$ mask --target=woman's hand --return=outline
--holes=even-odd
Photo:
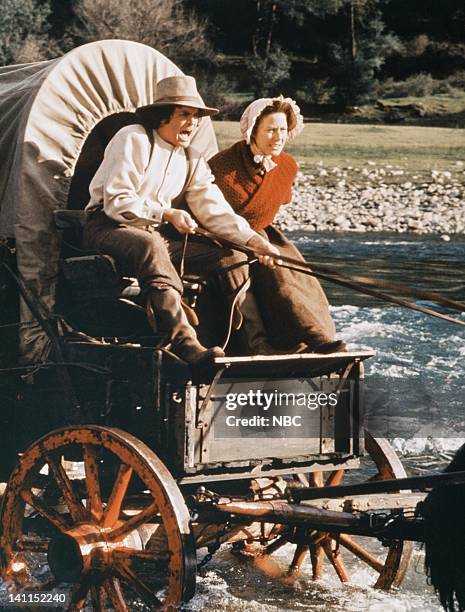
[[[246,246],[247,246],[253,249],[257,249],[261,251],[266,251],[273,254],[278,256],[278,258],[273,257],[269,255],[263,255],[259,253],[255,253],[260,263],[269,267],[273,268],[277,265],[279,265],[282,263],[279,257],[280,253],[277,247],[273,245],[267,240],[260,236],[261,235],[256,234],[249,239]]]
[[[189,233],[193,233],[197,227],[197,224],[190,214],[184,210],[169,208],[171,209],[166,209],[163,213],[163,220],[167,221],[172,224],[179,233],[184,234]]]

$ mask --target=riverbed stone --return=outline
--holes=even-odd
[[[282,207],[276,221],[278,226],[287,231],[303,230],[308,231],[380,231],[432,233],[449,236],[465,232],[465,182],[461,165],[454,164],[451,170],[432,170],[430,175],[409,174],[399,167],[366,164],[363,168],[345,167],[326,167],[323,162],[318,162],[316,171],[299,172],[294,185],[292,204]]]

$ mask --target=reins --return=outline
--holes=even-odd
[[[390,282],[362,276],[343,275],[323,266],[308,263],[285,256],[279,256],[264,249],[255,249],[221,238],[216,235],[201,228],[196,228],[194,234],[210,239],[223,248],[229,248],[250,254],[268,256],[274,259],[277,265],[294,271],[313,276],[376,298],[388,302],[392,303],[456,324],[465,326],[465,321],[460,320],[432,309],[421,306],[378,290],[383,289],[391,290],[403,295],[428,300],[461,312],[465,312],[465,304],[428,291],[420,290]]]

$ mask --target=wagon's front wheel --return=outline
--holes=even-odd
[[[174,479],[155,453],[135,437],[118,429],[94,426],[58,429],[36,442],[23,454],[11,476],[4,495],[1,516],[1,562],[3,577],[19,589],[25,602],[32,592],[49,592],[53,602],[66,593],[69,609],[78,610],[89,605],[96,611],[104,610],[107,604],[117,611],[131,610],[136,600],[141,600],[152,609],[175,610],[195,594],[196,556],[188,511]]]
[[[377,542],[372,538],[330,533],[314,530],[309,532],[301,531],[285,533],[261,550],[261,554],[255,561],[255,566],[271,567],[272,560],[271,555],[290,542],[297,542],[292,559],[287,571],[285,581],[293,581],[309,559],[312,579],[321,579],[327,566],[332,567],[341,582],[351,582],[351,573],[348,564],[356,560],[360,567],[369,568],[374,578],[372,585],[376,588],[384,590],[400,586],[408,567],[413,550],[413,543],[408,541],[391,541],[387,547],[373,546]],[[366,468],[369,473],[368,480],[385,480],[405,477],[406,474],[401,462],[387,440],[373,437],[365,430],[365,445],[370,461]],[[310,474],[310,482],[306,481],[306,485],[318,487],[339,485],[350,475],[341,469],[330,472],[314,472]],[[357,479],[357,471],[353,470],[352,477]],[[278,569],[272,568],[276,575]]]

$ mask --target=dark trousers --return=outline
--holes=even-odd
[[[148,230],[120,224],[107,217],[103,212],[99,211],[90,215],[84,228],[84,247],[113,256],[123,276],[136,277],[142,290],[172,288],[181,293],[183,289],[179,273],[183,248],[183,237],[170,226],[163,226],[159,230]],[[222,291],[228,296],[232,295],[249,277],[248,257],[242,253],[223,249],[214,244],[201,238],[189,235],[184,262],[184,273],[205,277],[218,276]]]

